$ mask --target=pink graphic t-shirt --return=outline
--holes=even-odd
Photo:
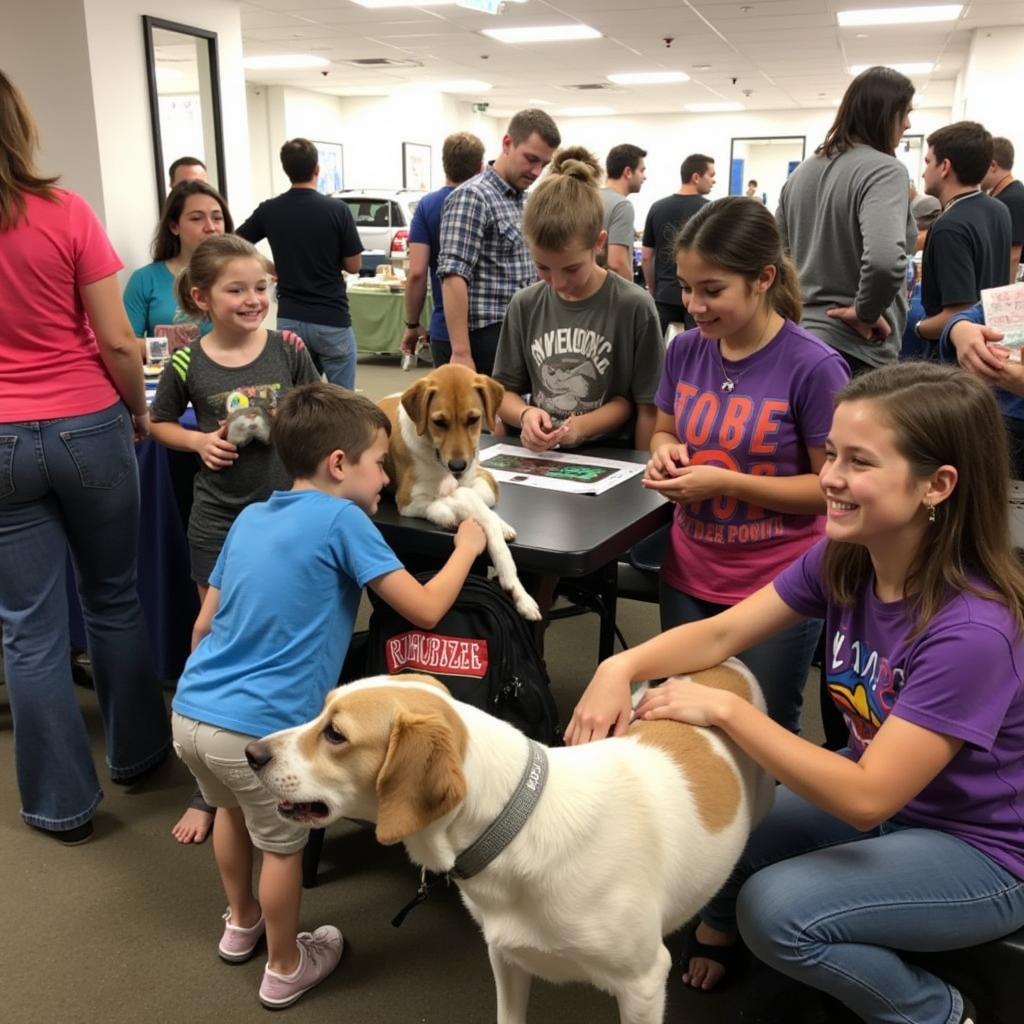
[[[678,439],[687,445],[691,465],[711,465],[751,475],[790,476],[812,472],[807,448],[822,447],[831,425],[834,395],[850,378],[844,359],[834,350],[788,319],[777,335],[760,350],[740,361],[721,360],[718,340],[705,337],[696,329],[677,335],[667,351],[661,383],[655,399],[658,408],[674,417]],[[755,592],[812,545],[824,531],[822,516],[779,513],[731,497],[720,497],[677,507],[663,564],[663,576],[672,587],[705,601],[731,605]],[[727,376],[735,385],[730,392],[721,387]]]

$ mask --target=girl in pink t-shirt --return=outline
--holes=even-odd
[[[824,442],[831,421],[833,396],[850,378],[841,355],[799,327],[800,301],[794,269],[784,253],[774,219],[758,200],[732,197],[709,204],[687,221],[677,243],[676,262],[683,299],[698,327],[676,337],[668,350],[656,402],[658,411],[644,486],[659,491],[677,503],[662,569],[660,599],[662,630],[711,616],[751,595],[821,537],[824,502],[815,476],[824,459]],[[739,656],[759,678],[772,718],[798,732],[802,692],[821,625],[812,619],[745,651]]]

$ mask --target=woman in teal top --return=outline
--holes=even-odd
[[[124,303],[131,323],[137,337],[153,336],[156,326],[184,323],[174,297],[174,281],[180,271],[186,267],[197,245],[208,236],[233,231],[233,222],[225,200],[214,188],[204,181],[190,180],[178,184],[170,193],[164,205],[160,221],[152,243],[153,262],[137,270],[131,275],[124,293]],[[200,327],[200,333],[206,333],[211,325],[207,322]]]

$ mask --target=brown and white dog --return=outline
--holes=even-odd
[[[457,881],[465,904],[485,936],[496,984],[498,1024],[525,1024],[532,975],[556,982],[586,981],[616,996],[622,1024],[659,1024],[663,1020],[666,982],[672,961],[662,938],[680,927],[721,887],[740,855],[750,830],[768,812],[774,795],[771,779],[719,732],[667,721],[636,723],[625,737],[547,751],[547,782],[521,830],[480,873]],[[277,733],[249,745],[246,755],[265,787],[280,800],[279,813],[317,828],[343,817],[374,821],[380,843],[403,842],[412,861],[432,872],[448,872],[502,812],[536,753],[524,736],[507,723],[451,698],[437,681],[424,676],[380,677],[353,683],[329,693],[322,714],[311,723]],[[733,660],[693,676],[700,682],[737,692],[764,709],[760,688],[745,666]]]
[[[425,518],[441,527],[452,529],[465,518],[476,518],[485,531],[489,553],[501,587],[509,593],[520,616],[535,621],[541,618],[539,607],[520,582],[507,542],[515,539],[515,530],[492,510],[497,500],[498,486],[492,475],[479,466],[479,437],[485,424],[491,431],[505,390],[495,380],[462,366],[448,364],[423,377],[399,395],[388,396],[379,402],[392,424],[387,471],[395,491],[398,510],[404,516]]]

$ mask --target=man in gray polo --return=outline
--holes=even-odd
[[[606,159],[606,185],[600,191],[604,209],[604,229],[608,232],[607,245],[607,268],[630,281],[634,280],[634,247],[635,235],[633,206],[627,197],[639,192],[646,177],[645,157],[647,152],[632,144],[620,144],[609,150]]]

